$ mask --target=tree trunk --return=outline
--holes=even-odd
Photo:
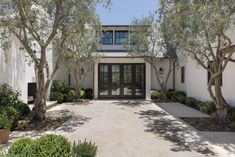
[[[34,106],[33,111],[33,120],[38,121],[43,121],[45,119],[46,105],[46,101],[45,96],[47,92],[45,88],[44,89],[45,81],[44,75],[43,68],[39,68],[41,69],[38,69],[37,77],[38,81],[38,84],[36,97]]]
[[[217,111],[215,115],[216,115],[216,117],[219,121],[219,122],[224,124],[225,123],[227,122],[228,118],[228,106],[229,106],[225,99],[224,98],[222,94],[221,87],[221,80],[222,78],[220,76],[215,78],[214,79],[215,84],[214,89],[214,93],[215,97],[214,102],[216,106]]]
[[[76,88],[76,94],[77,92],[76,101],[79,102],[80,102],[80,97],[81,89],[81,85],[78,85]]]

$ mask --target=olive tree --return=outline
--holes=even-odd
[[[84,17],[78,17],[78,18],[73,24],[68,26],[69,28],[67,32],[66,30],[67,38],[62,46],[63,47],[59,47],[58,52],[59,50],[62,57],[62,63],[69,74],[71,74],[73,80],[75,84],[75,90],[77,94],[76,99],[76,101],[80,101],[80,95],[82,83],[84,82],[87,77],[88,72],[92,71],[93,64],[99,59],[97,51],[99,44],[99,38],[100,26],[99,21],[95,15],[95,12],[93,15],[89,16],[91,18],[88,20],[83,20]],[[80,23],[81,26],[82,27],[78,28],[76,22]],[[84,31],[79,31],[79,29],[82,29]],[[81,24],[82,22],[83,24],[82,26]]]
[[[62,43],[57,45],[62,45],[66,39],[66,33],[61,33],[67,31],[63,29],[67,29],[66,25],[71,24],[77,16],[88,16],[89,12],[93,12],[96,8],[95,8],[98,3],[103,2],[100,0],[65,0],[67,1],[59,0],[5,0],[0,2],[1,20],[0,24],[1,30],[1,36],[8,37],[12,34],[18,39],[21,44],[23,49],[22,53],[27,53],[33,63],[35,67],[35,71],[37,80],[37,88],[35,104],[33,109],[34,117],[33,119],[41,121],[45,119],[46,105],[47,95],[48,89],[55,73],[59,67],[60,58],[57,60],[54,67],[52,71],[50,71],[48,60],[48,53],[49,53],[48,49],[53,46],[51,44],[58,41]],[[10,42],[4,42],[2,47],[6,48],[10,46]],[[109,4],[109,0],[106,0],[104,4]],[[76,23],[79,29],[80,23]],[[82,29],[77,31],[83,31]]]
[[[175,1],[170,3],[165,0],[163,0],[161,4],[168,4],[168,8],[166,12],[166,17],[170,20],[166,23],[171,26],[172,30],[172,38],[179,40],[180,46],[181,51],[185,54],[193,59],[199,66],[203,68],[210,73],[210,77],[208,83],[208,91],[211,98],[215,104],[217,111],[214,115],[214,118],[218,118],[219,121],[223,123],[227,121],[227,113],[229,105],[225,99],[222,93],[221,87],[222,75],[228,65],[229,61],[233,61],[232,56],[235,51],[235,45],[231,39],[232,35],[227,32],[230,30],[234,30],[234,26],[235,4],[233,0],[212,0],[214,1],[196,0],[191,1],[181,0]]]
[[[141,19],[135,19],[132,23],[131,27],[130,28],[130,45],[129,43],[125,43],[125,47],[128,49],[129,53],[133,56],[139,56],[144,57],[144,58],[151,66],[154,70],[155,75],[160,88],[161,94],[161,99],[166,100],[167,98],[166,92],[167,88],[167,84],[170,76],[172,72],[176,58],[176,52],[177,46],[169,42],[171,41],[166,39],[167,35],[164,31],[167,29],[163,29],[165,26],[163,22],[158,18],[157,19],[155,14],[152,14],[147,17],[145,17]],[[162,69],[160,68],[163,61],[168,65],[167,69],[164,70],[165,75],[162,74]]]

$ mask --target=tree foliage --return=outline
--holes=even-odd
[[[222,94],[221,87],[220,83],[222,78],[221,76],[226,68],[229,61],[234,61],[232,56],[235,51],[235,46],[232,41],[232,37],[230,33],[234,28],[235,5],[234,0],[215,0],[211,1],[197,0],[190,1],[184,0],[180,0],[172,2],[164,0],[162,2],[162,4],[168,7],[166,12],[166,16],[168,20],[167,24],[171,26],[172,36],[175,40],[179,40],[180,48],[183,53],[190,57],[200,66],[209,72],[210,72],[211,76],[208,85],[208,90],[211,97],[213,101],[216,105],[217,111],[217,115],[221,121],[225,121],[227,115],[227,111],[228,105]],[[211,88],[214,83],[215,87]]]

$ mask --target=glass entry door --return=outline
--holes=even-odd
[[[111,99],[120,98],[145,98],[145,64],[99,64],[99,79],[98,83],[99,88],[98,92],[99,98],[113,98]]]

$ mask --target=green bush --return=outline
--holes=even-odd
[[[93,99],[93,89],[89,88],[88,87],[85,91],[86,95],[86,98],[89,99]]]
[[[191,97],[187,97],[186,100],[186,105],[193,108],[198,109],[198,102],[195,98]]]
[[[35,157],[37,156],[36,151],[33,150],[35,145],[34,146],[34,142],[33,140],[29,138],[24,137],[14,142],[10,147],[7,154],[7,157],[15,157],[13,156],[22,157]]]
[[[14,106],[20,102],[19,98],[20,94],[18,91],[12,89],[12,87],[8,86],[10,85],[4,84],[0,86],[0,106]]]
[[[56,80],[54,80],[51,87],[51,92],[58,92],[62,93],[67,92],[65,91],[69,89],[69,88],[64,82]]]
[[[80,94],[80,98],[82,99],[86,99],[86,94],[84,89],[81,89]]]
[[[0,114],[6,114],[6,115],[12,122],[12,127],[14,128],[18,120],[22,119],[31,112],[28,106],[22,102],[19,98],[20,94],[18,91],[11,89],[13,88],[6,84],[4,84],[0,86]]]
[[[71,102],[75,101],[76,97],[76,92],[74,90],[70,89],[68,93],[65,94],[64,98],[66,102]]]
[[[72,149],[72,157],[96,157],[97,151],[97,145],[96,147],[95,143],[90,142],[92,141],[88,142],[85,140],[84,142],[78,141],[77,145],[75,142]]]
[[[54,91],[56,92],[51,92],[51,97],[50,97],[52,101],[57,101],[58,103],[62,103],[64,99],[64,95],[62,93],[58,92]]]
[[[211,101],[207,101],[203,102],[199,103],[198,107],[199,105],[199,109],[202,113],[203,112],[207,114],[210,114],[216,112],[216,108],[213,102]]]
[[[31,112],[31,111],[28,105],[22,102],[21,102],[17,104],[16,107],[19,112],[20,116],[21,120],[22,119],[28,116]]]
[[[60,135],[48,134],[50,135],[45,135],[41,137],[37,140],[36,141],[35,140],[38,151],[38,157],[69,157],[70,155],[70,143],[66,137]]]
[[[230,121],[235,122],[235,108],[234,107],[230,107],[232,108],[229,108],[228,113],[228,117]]]
[[[168,90],[166,94],[168,98],[169,99],[173,101],[178,102],[185,104],[186,102],[186,96],[185,92],[181,91],[176,91]]]
[[[70,143],[67,138],[64,137],[60,135],[55,135],[51,134],[49,135],[45,135],[37,139],[33,140],[29,138],[22,138],[18,140],[11,145],[7,154],[7,157],[11,157],[15,156],[20,157],[67,157],[71,156],[71,148]]]
[[[160,93],[159,92],[155,90],[151,90],[151,99],[159,99],[160,97]]]
[[[6,115],[8,114],[2,114],[1,112],[0,117],[0,130],[3,129],[10,129],[12,125],[12,120]]]

